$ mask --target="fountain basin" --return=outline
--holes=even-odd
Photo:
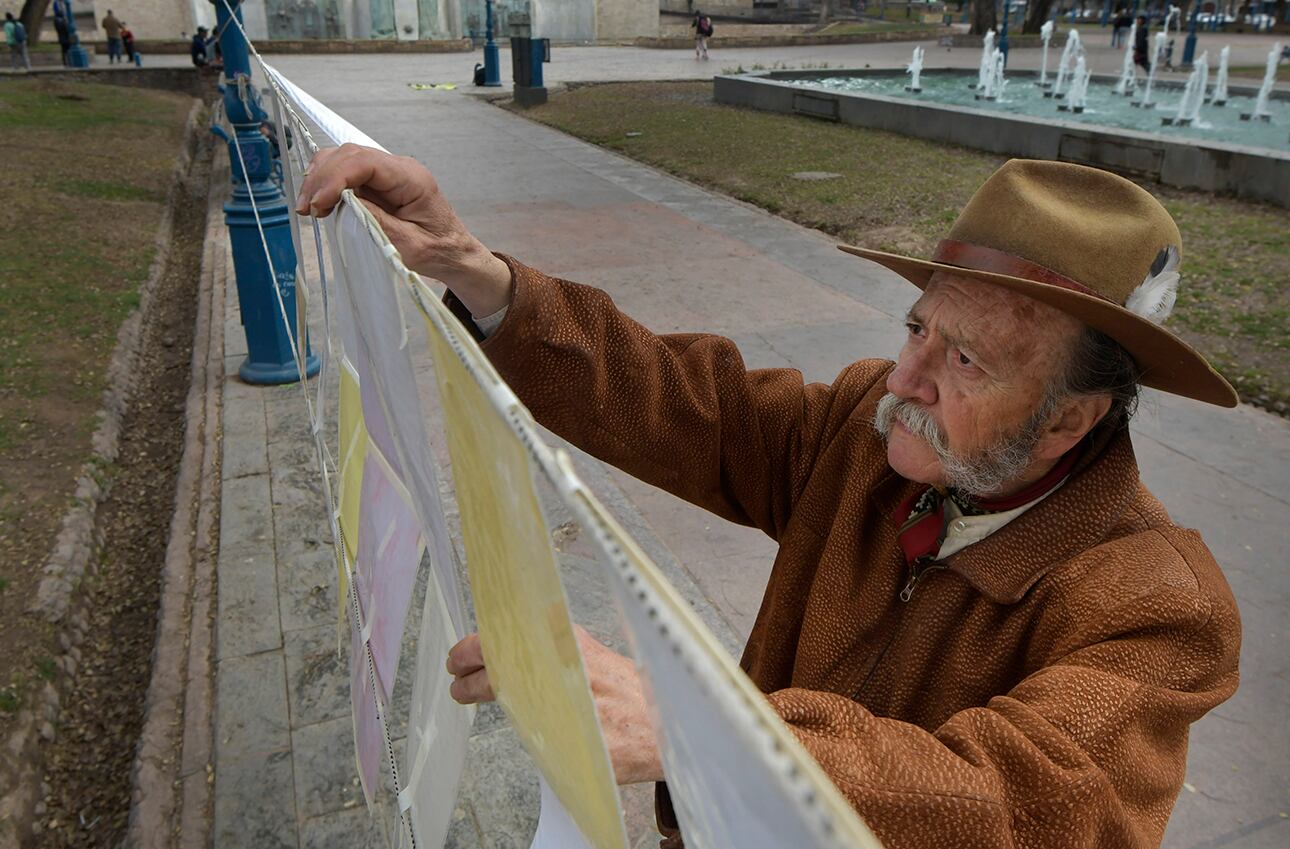
[[[1053,99],[1044,100],[1033,72],[1009,72],[1006,99],[1030,97],[1048,105],[1036,115],[997,111],[1008,104],[968,105],[933,102],[929,93],[934,86],[952,86],[966,100],[970,100],[978,72],[964,69],[922,70],[922,95],[904,93],[905,74],[898,70],[776,71],[714,78],[714,94],[716,102],[790,114],[798,114],[974,148],[1002,155],[1082,163],[1173,186],[1217,192],[1290,207],[1290,120],[1272,125],[1269,144],[1280,139],[1280,148],[1250,144],[1251,131],[1232,130],[1240,142],[1110,126],[1099,123],[1098,102],[1092,98],[1077,121],[1068,113],[1057,113]],[[1176,106],[1182,87],[1176,83],[1156,80],[1153,97],[1157,104]],[[891,80],[890,93],[838,89],[852,79],[857,87],[873,84],[875,91]],[[1236,98],[1253,98],[1258,88],[1229,85],[1229,93]],[[1100,91],[1114,85],[1118,76],[1093,76],[1093,86]],[[1290,114],[1290,96],[1274,91],[1274,105]],[[1159,118],[1175,114],[1168,107],[1147,118],[1159,126]],[[1225,107],[1234,123],[1241,108]]]

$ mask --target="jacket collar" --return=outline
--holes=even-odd
[[[1000,604],[1014,604],[1054,566],[1103,541],[1123,517],[1138,490],[1139,474],[1128,430],[1124,427],[1092,444],[1073,474],[1058,490],[996,532],[951,556],[945,564],[990,600]],[[924,484],[912,483],[891,472],[875,489],[873,501],[896,533],[891,515],[897,504],[924,488]]]

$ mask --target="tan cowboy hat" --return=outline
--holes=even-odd
[[[1059,309],[1114,339],[1133,356],[1144,373],[1144,385],[1229,408],[1237,405],[1239,399],[1234,389],[1200,354],[1160,324],[1172,309],[1179,279],[1177,269],[1181,254],[1181,234],[1169,214],[1151,194],[1124,178],[1099,169],[1050,161],[1011,160],[994,173],[973,196],[930,261],[841,244],[839,249],[883,265],[924,289],[935,272],[945,272],[1002,286]]]

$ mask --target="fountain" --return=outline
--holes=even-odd
[[[1151,98],[1156,72],[1164,52],[1167,39],[1166,33],[1162,31],[1155,35],[1149,60],[1149,69],[1143,95],[1143,100],[1131,103],[1135,107],[1148,108],[1152,106]]]
[[[976,87],[979,90],[984,90],[993,72],[993,54],[995,47],[995,32],[992,28],[984,35],[982,51],[978,72],[978,79]]]
[[[1269,108],[1269,102],[1275,81],[1281,50],[1281,42],[1275,42],[1268,54],[1263,81],[1257,95],[1253,113],[1241,113],[1240,120],[1250,120],[1256,118],[1265,122],[1271,122],[1271,114]]]
[[[1230,54],[1230,46],[1225,46],[1221,51],[1213,92],[1210,102],[1212,106],[1224,106],[1228,99],[1228,70]]]
[[[715,77],[716,102],[788,114],[826,117],[840,122],[1027,158],[1066,159],[1134,173],[1163,185],[1197,188],[1290,207],[1290,98],[1269,85],[1261,105],[1271,120],[1238,121],[1242,113],[1254,114],[1259,84],[1243,85],[1233,75],[1226,109],[1209,109],[1209,87],[1203,85],[1219,65],[1219,43],[1205,59],[1207,70],[1193,77],[1186,107],[1180,109],[1186,74],[1170,80],[1160,59],[1172,33],[1153,28],[1156,74],[1147,67],[1132,99],[1115,93],[1121,55],[1115,52],[1113,73],[1100,75],[1090,68],[1092,56],[1071,47],[1062,83],[1063,99],[1054,101],[1050,91],[1032,84],[1039,75],[1038,62],[1030,73],[1009,68],[1005,87],[993,48],[980,90],[978,68],[932,68],[930,51],[925,56],[918,83],[923,91],[914,95],[906,68],[833,70],[822,72],[787,71]],[[1132,108],[1138,100],[1146,101],[1148,108]],[[1058,69],[1054,56],[1049,71]],[[1234,62],[1240,55],[1233,43]]]
[[[1059,111],[1069,111],[1076,114],[1084,113],[1087,101],[1087,94],[1092,71],[1087,67],[1085,58],[1082,54],[1076,59],[1076,64],[1066,98],[1066,103],[1057,105]]]
[[[1207,51],[1195,60],[1192,70],[1187,80],[1175,118],[1162,118],[1162,125],[1188,126],[1199,122],[1199,112],[1204,101],[1208,78]]]
[[[1074,59],[1084,52],[1078,31],[1073,28],[1068,31],[1068,39],[1061,55],[1055,83],[1051,92],[1045,92],[1046,97],[1050,96],[1059,99],[1065,96],[1063,89],[1067,82]]]
[[[1130,96],[1136,89],[1136,76],[1133,53],[1138,26],[1136,18],[1131,27],[1124,52],[1121,74],[1114,91],[1119,95]]]
[[[924,52],[924,48],[920,46],[916,46],[913,50],[910,63],[907,65],[906,72],[911,75],[910,84],[906,86],[906,90],[915,93],[921,92],[921,74],[923,66]]]
[[[1054,33],[1055,26],[1054,21],[1050,20],[1042,24],[1040,35],[1042,43],[1042,50],[1041,71],[1038,86],[1042,89],[1048,89],[1050,84],[1047,81],[1048,52],[1051,39]]]
[[[975,99],[980,100],[994,101],[999,99],[1006,84],[1004,76],[1004,67],[1006,58],[1000,49],[995,48],[987,61],[983,64],[987,69],[984,85],[977,93]]]

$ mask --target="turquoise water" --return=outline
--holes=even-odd
[[[1144,80],[1131,98],[1115,94],[1111,84],[1090,82],[1085,111],[1080,114],[1058,111],[1058,105],[1065,101],[1044,97],[1033,76],[1020,76],[1009,80],[999,101],[975,100],[975,76],[923,72],[921,79],[922,93],[914,94],[905,90],[910,76],[833,77],[784,81],[804,86],[964,106],[990,111],[1061,120],[1290,152],[1290,101],[1270,101],[1271,122],[1240,121],[1240,114],[1254,112],[1254,97],[1231,96],[1224,107],[1202,105],[1199,124],[1184,127],[1162,126],[1161,119],[1176,117],[1182,88],[1153,88],[1153,108],[1135,108],[1131,104],[1142,97]]]

